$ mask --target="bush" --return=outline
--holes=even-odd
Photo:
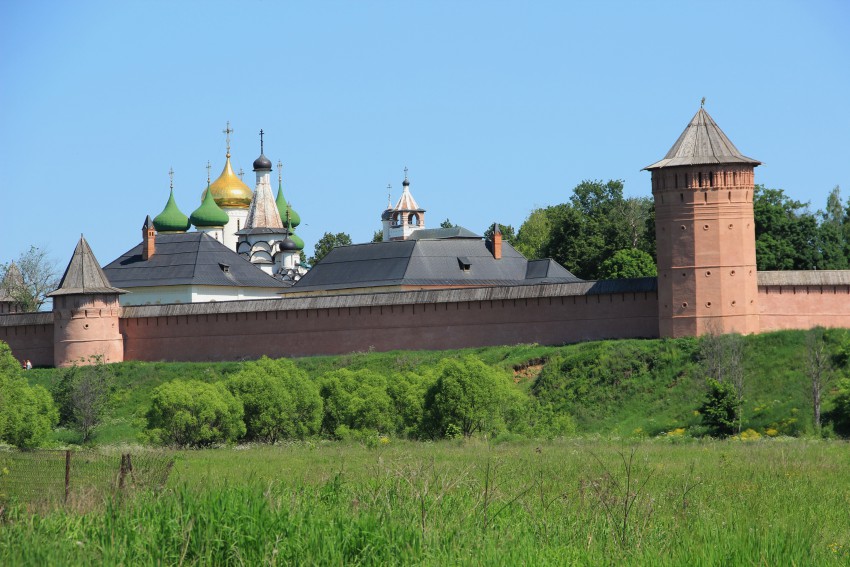
[[[0,342],[0,441],[23,448],[30,448],[42,444],[58,421],[58,413],[49,392],[41,386],[30,387],[22,375],[20,366],[6,343]]]
[[[264,357],[254,362],[246,363],[241,371],[226,382],[228,388],[243,404],[246,429],[246,439],[267,441],[273,443],[279,439],[292,438],[302,439],[307,436],[317,433],[321,425],[323,404],[317,386],[288,359],[274,360]]]
[[[707,426],[711,434],[717,436],[728,436],[734,434],[737,424],[737,418],[738,396],[735,388],[730,382],[720,382],[714,379],[708,379],[709,390],[703,403],[699,410],[703,424]]]
[[[147,437],[151,442],[182,447],[191,446],[207,446],[218,443],[234,441],[245,434],[246,429],[243,420],[243,404],[229,392],[223,383],[211,384],[193,380],[184,381],[176,380],[161,385],[153,391],[151,405],[146,415],[148,428]]]
[[[432,436],[445,437],[452,431],[457,431],[467,437],[477,432],[491,433],[503,427],[507,404],[516,400],[511,394],[512,382],[504,372],[488,366],[476,358],[467,356],[460,359],[444,359],[437,367],[438,378],[433,386],[427,392],[425,401],[426,427]]]
[[[345,368],[325,374],[320,380],[321,386],[321,394],[324,404],[324,416],[321,430],[327,434],[337,435],[337,429],[344,425],[348,430],[360,430],[367,429],[379,432],[389,432],[394,430],[396,419],[393,410],[393,403],[387,392],[387,379],[383,376],[367,369],[352,371]]]
[[[845,438],[850,437],[850,379],[844,379],[838,383],[838,393],[833,402],[833,408],[824,415],[825,420],[831,427],[835,434]]]

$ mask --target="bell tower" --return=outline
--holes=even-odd
[[[760,162],[742,155],[701,106],[682,134],[663,159],[644,168],[652,173],[652,191],[655,204],[658,275],[659,331],[661,337],[697,336],[708,333],[756,333],[759,329],[754,215],[753,210],[754,169]]]

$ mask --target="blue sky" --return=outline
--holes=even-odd
[[[640,169],[664,156],[706,96],[706,109],[743,153],[765,163],[755,171],[757,181],[821,208],[835,184],[850,198],[850,2],[765,2],[526,2],[423,1],[419,2],[79,2],[4,0],[0,5],[0,181],[4,225],[0,263],[15,258],[32,243],[47,249],[63,269],[83,232],[103,265],[139,242],[145,214],[158,215],[168,197],[168,169],[173,166],[176,203],[187,215],[199,204],[209,159],[215,179],[224,164],[226,120],[233,126],[233,162],[253,188],[252,162],[259,153],[258,130],[265,129],[267,156],[284,162],[284,192],[300,215],[308,254],[323,232],[348,232],[356,242],[371,240],[387,201],[387,183],[393,184],[393,201],[399,197],[404,166],[410,167],[411,189],[433,227],[446,218],[480,233],[493,220],[518,227],[532,208],[564,202],[581,179],[624,179],[628,195],[650,195],[650,175]]]

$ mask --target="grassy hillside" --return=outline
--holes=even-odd
[[[354,353],[346,355],[295,359],[295,364],[315,380],[336,368],[366,369],[391,377],[408,372],[424,375],[444,358],[472,355],[492,366],[512,371],[517,388],[575,417],[579,433],[621,436],[654,436],[665,434],[702,433],[698,410],[706,390],[704,374],[699,363],[699,342],[694,338],[678,339],[601,341],[556,347],[525,345],[444,351],[397,351],[385,353]],[[744,337],[745,396],[743,426],[767,435],[798,435],[812,432],[812,411],[805,372],[806,332],[790,331]],[[136,442],[153,388],[173,379],[220,380],[239,370],[243,363],[153,363],[130,362],[113,365],[119,392],[110,419],[97,429],[97,443]],[[26,373],[31,382],[52,388],[62,371],[55,369],[39,369]],[[75,443],[79,437],[71,431],[58,430],[54,436],[57,443]],[[847,345],[848,332],[838,338]],[[830,393],[826,398],[825,408],[829,408]]]

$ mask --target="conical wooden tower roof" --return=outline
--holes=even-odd
[[[747,163],[757,167],[761,162],[745,156],[741,153],[723,132],[706,111],[701,107],[692,119],[684,131],[663,159],[644,168],[646,170],[651,170],[669,167],[695,165]]]
[[[127,293],[126,291],[112,286],[98,263],[85,238],[81,235],[72,257],[63,275],[58,288],[47,296],[72,295],[107,294],[120,294]]]

